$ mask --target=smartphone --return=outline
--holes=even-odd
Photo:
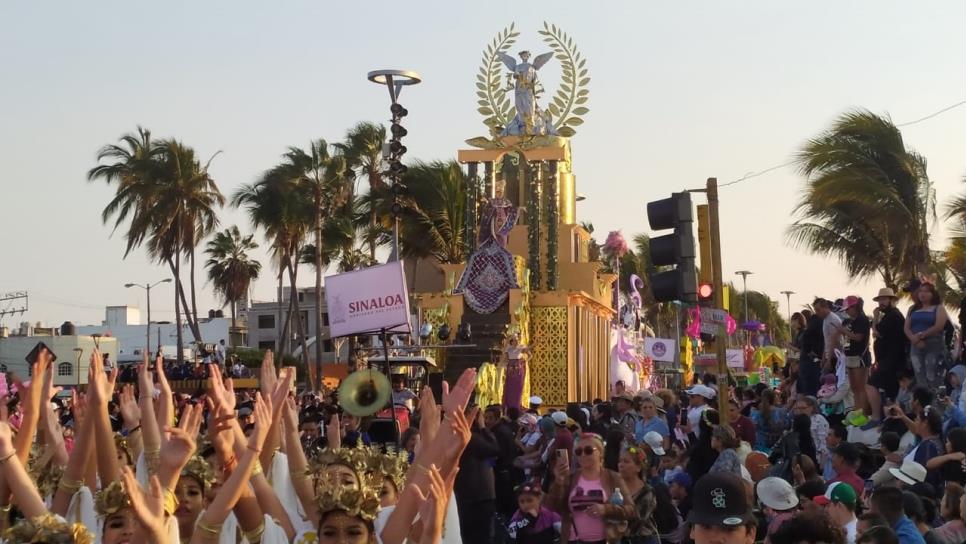
[[[938,387],[938,395],[941,397],[946,397],[947,390],[946,386],[943,385]]]
[[[27,355],[25,359],[28,364],[32,364],[38,360],[41,350],[46,349],[50,353],[51,357],[51,363],[57,360],[57,356],[44,342],[40,341],[35,346]]]
[[[864,482],[864,490],[867,494],[872,492],[874,485],[874,481],[871,479],[866,479]]]
[[[558,460],[562,459],[567,466],[569,466],[569,457],[568,450],[564,448],[560,449],[556,449],[557,453]]]

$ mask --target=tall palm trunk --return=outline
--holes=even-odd
[[[278,315],[276,325],[277,334],[276,353],[280,359],[285,350],[285,339],[287,331],[288,323],[286,319],[283,327],[283,298],[285,263],[286,261],[280,259],[278,278],[278,290],[277,294],[278,310]]]
[[[322,343],[322,314],[321,310],[322,294],[322,213],[320,188],[317,188],[316,196],[315,237],[315,313],[315,363],[317,382],[310,380],[309,387],[318,390],[317,384],[321,383],[323,346]]]
[[[193,317],[191,321],[193,325],[193,331],[196,342],[203,342],[198,317],[196,298],[195,268],[196,254],[196,249],[193,243],[190,252],[190,268],[189,272],[190,276],[191,300],[191,305]]]
[[[300,308],[298,299],[297,276],[297,256],[289,267],[290,283],[290,293],[294,315],[292,321],[296,330],[297,336],[301,350],[303,364],[308,368],[308,357],[305,327],[301,321]]]
[[[237,326],[236,321],[236,300],[232,299],[230,302],[231,320],[231,328],[229,332],[229,345],[234,347],[235,343],[232,335],[234,334]]]
[[[180,272],[180,250],[176,250],[175,255],[174,274],[176,279],[175,290],[176,331],[177,339],[177,355],[176,359],[179,366],[183,363],[183,348],[184,342],[183,338],[181,304],[180,281],[178,280]]]

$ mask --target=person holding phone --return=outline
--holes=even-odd
[[[584,544],[603,544],[607,538],[607,522],[625,522],[635,520],[637,516],[632,494],[618,473],[604,468],[603,463],[604,443],[599,435],[585,433],[580,435],[574,450],[578,468],[571,472],[569,457],[558,454],[554,468],[554,480],[549,492],[548,505],[562,515],[561,542],[572,542]],[[620,493],[620,498],[614,497],[616,491]]]

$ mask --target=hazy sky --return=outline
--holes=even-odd
[[[963,68],[965,3],[957,2],[677,2],[495,1],[483,2],[186,2],[7,2],[0,4],[0,195],[0,291],[30,290],[29,321],[99,323],[105,305],[143,305],[143,291],[125,289],[122,284],[166,278],[168,271],[149,262],[141,250],[123,260],[123,237],[101,223],[100,214],[114,189],[84,179],[99,147],[142,124],[159,137],[177,137],[206,157],[220,150],[210,170],[226,196],[274,164],[285,147],[322,137],[335,142],[357,121],[388,119],[387,92],[365,80],[368,69],[407,68],[421,72],[425,83],[405,91],[408,158],[452,159],[465,139],[486,134],[476,110],[474,78],[483,49],[497,32],[514,20],[522,33],[517,49],[545,50],[536,31],[546,19],[570,32],[587,58],[592,77],[590,111],[572,144],[579,191],[589,198],[578,206],[579,219],[593,222],[601,239],[613,228],[630,235],[646,230],[645,203],[681,189],[700,187],[709,175],[725,182],[787,161],[798,147],[848,108],[864,107],[905,123],[966,98],[966,72]],[[784,168],[721,191],[725,279],[741,268],[755,271],[748,285],[779,299],[781,289],[794,289],[793,308],[816,296],[873,295],[879,282],[854,282],[839,265],[785,247],[784,234],[803,181],[792,168]],[[942,203],[960,191],[966,168],[966,106],[904,129],[906,144],[924,154]],[[161,285],[153,301],[154,319],[173,319],[173,289]],[[251,231],[244,213],[226,208],[220,221]],[[256,299],[273,299],[273,282],[269,274],[254,287]],[[556,88],[558,70],[551,63],[542,74],[548,91]],[[198,302],[202,313],[216,303],[207,291]],[[937,226],[934,246],[945,244],[942,228]]]

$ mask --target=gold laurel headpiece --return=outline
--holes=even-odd
[[[113,481],[108,487],[104,488],[97,493],[95,499],[95,509],[99,517],[105,518],[131,506],[129,495],[120,481]]]
[[[334,511],[342,511],[353,517],[358,517],[366,521],[373,521],[380,510],[380,503],[381,479],[377,480],[376,476],[364,474],[361,478],[359,489],[345,486],[326,478],[321,478],[318,483],[316,492],[317,502],[321,513],[325,514]]]
[[[127,438],[120,434],[116,433],[114,436],[115,447],[119,452],[123,451],[131,462],[135,462],[131,446]]]
[[[404,486],[407,472],[409,468],[408,454],[405,450],[401,451],[397,451],[393,448],[389,449],[386,453],[382,453],[378,448],[369,448],[370,455],[369,470],[391,480],[396,488],[397,492],[402,491]]]
[[[328,467],[332,465],[342,465],[350,468],[358,475],[363,474],[367,471],[370,460],[370,456],[364,448],[359,447],[355,448],[339,448],[337,449],[327,448],[320,450],[316,456],[309,462],[309,472],[315,475],[320,475]]]
[[[215,480],[215,475],[212,468],[206,460],[197,455],[193,455],[181,472],[181,477],[189,477],[193,478],[203,485],[203,492],[208,492],[212,484]]]
[[[31,520],[22,520],[4,532],[4,537],[7,542],[14,543],[72,544],[94,544],[94,535],[83,525],[79,523],[69,524],[51,514],[45,514]]]
[[[49,464],[44,467],[36,474],[31,474],[34,478],[37,487],[42,497],[52,496],[64,475],[64,467],[52,464]]]

